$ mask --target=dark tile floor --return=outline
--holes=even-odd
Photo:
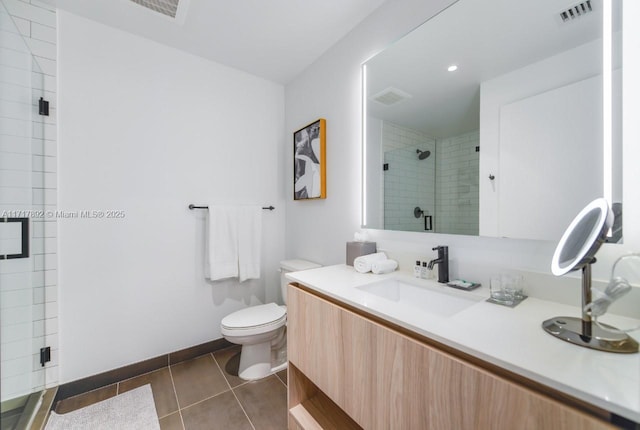
[[[278,430],[287,428],[287,396],[286,392],[287,374],[285,370],[258,381],[246,382],[237,376],[240,347],[236,346],[205,355],[80,395],[60,401],[55,408],[56,413],[66,413],[150,383],[160,424],[162,430],[237,429],[271,429]]]

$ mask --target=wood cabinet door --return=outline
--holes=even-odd
[[[606,422],[480,368],[293,286],[288,287],[288,358],[297,368],[356,422],[365,429],[564,429],[591,429],[614,428]]]

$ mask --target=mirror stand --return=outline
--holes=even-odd
[[[614,327],[600,323],[600,326],[594,325],[590,315],[585,310],[585,306],[591,302],[591,264],[595,262],[595,258],[582,267],[582,318],[562,316],[549,319],[543,322],[542,326],[545,331],[554,336],[571,343],[581,346],[602,351],[622,353],[634,353],[638,352],[639,346],[635,340],[625,333],[617,331]],[[599,326],[606,327],[607,331]]]

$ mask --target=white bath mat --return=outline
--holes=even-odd
[[[157,416],[151,386],[148,384],[108,399],[65,414],[58,414],[51,412],[45,430],[111,430],[115,429],[122,430],[160,430],[159,422]]]

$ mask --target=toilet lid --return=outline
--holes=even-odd
[[[269,325],[284,319],[286,318],[286,309],[274,303],[268,303],[268,304],[253,306],[234,312],[222,319],[221,323],[224,328],[233,329],[248,328]]]

